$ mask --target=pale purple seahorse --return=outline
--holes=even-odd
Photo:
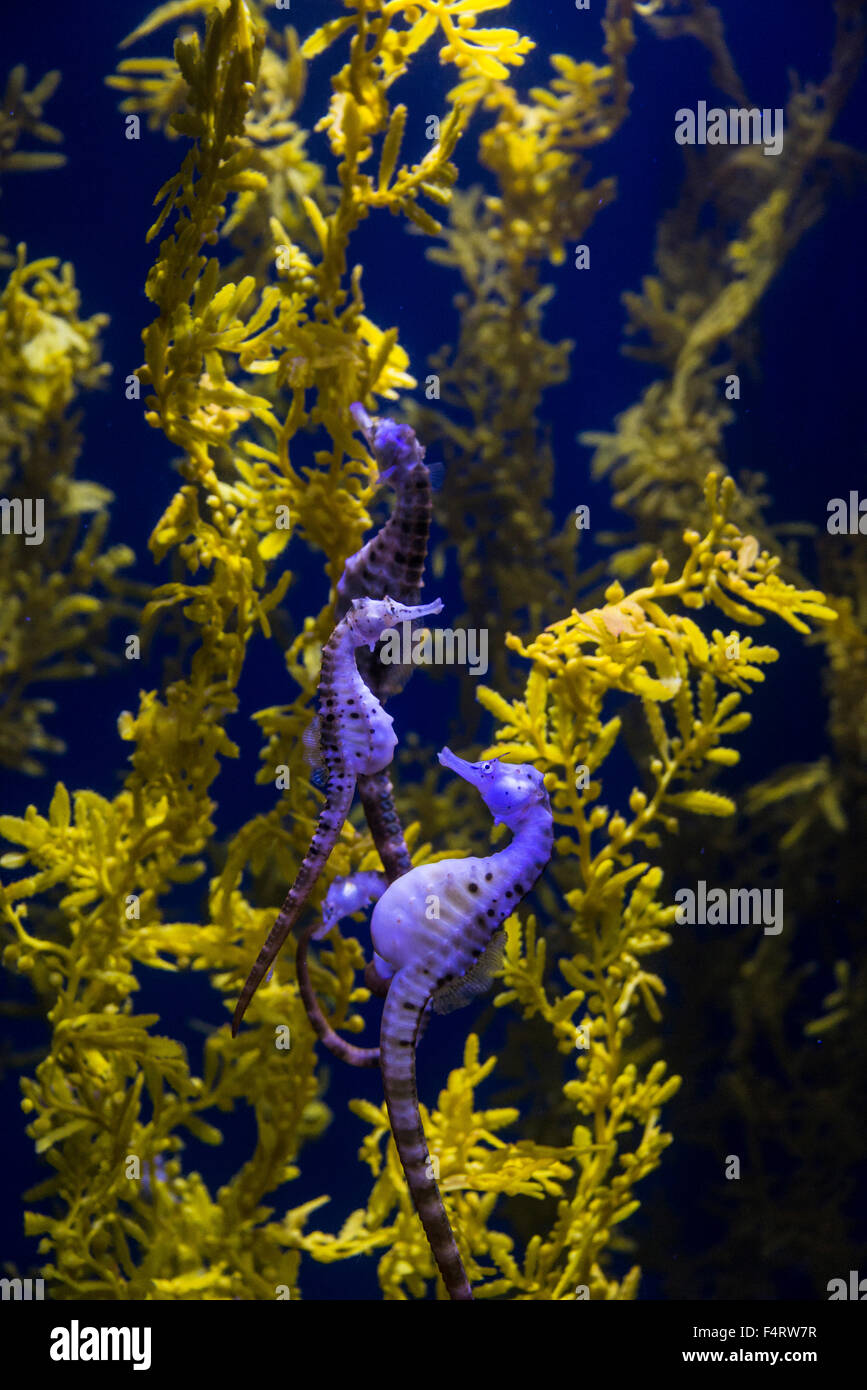
[[[541,875],[553,849],[553,818],[542,774],[531,765],[512,765],[493,760],[470,764],[444,748],[438,760],[476,787],[496,820],[513,830],[511,844],[489,857],[445,860],[416,867],[392,883],[379,900],[372,915],[371,930],[375,952],[373,968],[388,987],[381,1024],[380,1057],[386,1102],[396,1146],[413,1201],[450,1298],[467,1301],[473,1295],[429,1161],[417,1096],[415,1048],[428,1009],[445,1013],[464,1004],[487,987],[492,970],[498,968],[502,947],[501,924]]]
[[[361,910],[379,898],[387,885],[386,876],[376,871],[360,871],[347,877],[335,879],[329,888],[322,905],[322,922],[311,932],[311,939],[318,940],[324,938],[343,918]]]
[[[323,648],[319,689],[320,745],[328,781],[326,801],[310,846],[274,924],[244,985],[233,1018],[232,1031],[235,1036],[248,1003],[296,922],[336,842],[350,808],[357,777],[377,773],[390,763],[397,740],[392,728],[393,720],[364,682],[356,666],[355,649],[364,645],[372,650],[383,631],[404,621],[441,612],[441,600],[415,608],[399,604],[390,599],[356,599]]]

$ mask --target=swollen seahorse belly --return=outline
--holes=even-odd
[[[493,934],[515,901],[514,891],[506,900],[495,857],[445,860],[421,866],[394,883],[378,901],[371,927],[376,952],[375,965],[385,979],[407,964],[428,957],[437,964],[439,976],[465,975],[488,945]]]

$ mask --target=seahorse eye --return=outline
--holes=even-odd
[[[490,762],[486,762],[483,766],[483,772],[490,772],[492,766]]]

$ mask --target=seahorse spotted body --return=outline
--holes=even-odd
[[[439,760],[477,788],[496,820],[514,831],[510,845],[489,857],[446,860],[417,867],[391,884],[375,906],[370,927],[375,950],[374,969],[389,986],[382,1017],[380,1056],[387,1107],[396,1144],[411,1195],[450,1297],[459,1301],[473,1297],[436,1183],[429,1175],[429,1154],[422,1128],[416,1085],[415,1047],[428,1009],[445,1012],[460,1006],[485,987],[502,938],[501,924],[541,875],[552,853],[554,823],[542,776],[532,765],[510,765],[493,760],[472,764],[443,749]]]
[[[415,608],[396,603],[390,597],[379,600],[357,598],[323,649],[319,691],[320,745],[328,781],[325,804],[308,851],[272,929],[255,962],[242,991],[233,1017],[233,1036],[236,1032],[247,1006],[301,912],[337,840],[351,804],[357,777],[378,773],[390,763],[396,742],[391,718],[362,679],[355,662],[356,647],[374,648],[384,629],[441,611],[441,600]]]

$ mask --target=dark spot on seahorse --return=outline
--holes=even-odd
[[[413,1010],[415,1006],[409,1002],[405,1002],[403,1005],[404,1008],[408,1010]]]
[[[487,915],[488,917],[492,917],[496,915],[494,910],[493,908],[488,910]]]
[[[470,883],[468,886],[468,891],[474,893],[478,892],[479,889],[479,885],[475,883]]]
[[[472,952],[473,956],[473,957],[477,957],[482,954],[481,949],[482,948],[477,948]]]
[[[514,895],[512,890],[506,890],[505,895],[506,897],[510,897]]]
[[[487,881],[491,881],[493,877],[493,873],[489,872],[485,874],[485,880]]]
[[[360,717],[358,713],[359,712],[352,712],[349,717],[353,719],[357,719]],[[329,718],[331,717],[330,715]]]

